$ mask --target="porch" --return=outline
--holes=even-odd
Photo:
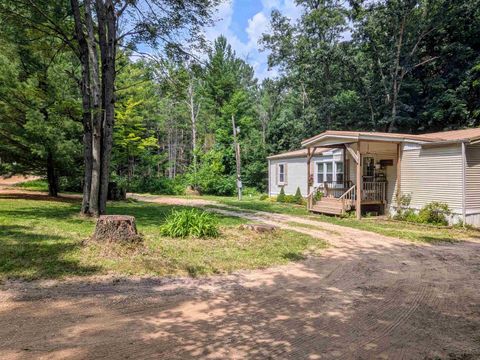
[[[367,210],[381,214],[385,213],[396,198],[395,194],[400,190],[400,182],[402,139],[388,138],[377,138],[373,136],[361,136],[361,133],[338,132],[342,135],[332,134],[336,132],[326,132],[314,138],[304,141],[303,146],[307,148],[307,173],[308,185],[307,207],[310,212],[338,215],[342,215],[351,210],[355,210],[357,218],[361,218],[362,212]],[[328,162],[323,164],[313,161],[316,149],[328,147],[342,150],[336,159],[332,159],[332,166]]]
[[[355,209],[357,202],[357,186],[350,181],[339,184],[335,182],[331,183],[326,182],[320,186],[314,188],[307,198],[308,210],[312,212],[336,215],[343,215],[350,210]],[[379,205],[384,209],[387,204],[386,189],[387,182],[362,182],[361,200],[361,205]]]

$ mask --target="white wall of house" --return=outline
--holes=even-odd
[[[403,147],[403,152],[401,166],[401,191],[402,195],[410,194],[411,198],[410,208],[419,209],[429,203],[434,201],[447,203],[452,211],[457,215],[462,215],[462,209],[463,179],[462,155],[461,144],[456,144],[433,147],[421,147],[420,145],[406,144]]]
[[[269,196],[275,196],[279,194],[283,186],[286,195],[294,195],[297,189],[300,188],[301,193],[305,198],[308,194],[307,187],[307,157],[295,157],[297,158],[269,159]],[[331,161],[343,161],[342,150],[334,150],[318,156],[312,157],[311,164],[311,168],[315,184],[317,179],[316,172],[316,164],[320,162]],[[279,165],[284,164],[286,170],[285,181],[282,183],[279,178]]]
[[[299,157],[297,158],[273,159],[269,160],[269,195],[274,196],[278,195],[283,187],[286,194],[289,195],[294,195],[298,186],[303,196],[306,196],[307,190],[307,159],[304,157]],[[280,182],[279,175],[279,165],[284,164],[286,170],[285,175],[285,182]]]
[[[465,195],[466,217],[466,223],[480,228],[480,145],[467,145],[465,153],[466,157],[465,168]]]

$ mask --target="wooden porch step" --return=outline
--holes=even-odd
[[[334,215],[340,215],[344,214],[344,211],[342,207],[332,207],[324,205],[315,205],[309,210],[316,213],[320,213]]]
[[[334,199],[323,198],[323,199],[319,201],[315,204],[313,206],[311,209],[312,212],[315,212],[335,215],[339,215],[343,214],[345,210],[341,201],[337,199],[332,198]]]
[[[340,200],[337,198],[323,197],[322,199],[317,202],[317,204],[322,203],[337,204],[341,204],[341,200]]]

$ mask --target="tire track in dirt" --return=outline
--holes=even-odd
[[[327,240],[331,246],[316,256],[303,261],[264,270],[242,271],[231,275],[197,279],[102,279],[92,280],[76,279],[69,282],[34,283],[8,282],[0,288],[0,323],[13,324],[8,328],[0,328],[0,345],[0,353],[7,358],[118,358],[122,357],[180,359],[200,358],[235,359],[282,359],[287,358],[366,359],[382,357],[398,359],[447,358],[450,353],[480,358],[478,335],[480,331],[480,295],[476,289],[480,288],[480,245],[472,242],[434,246],[417,245],[367,232],[286,215],[244,212],[223,207],[215,211],[277,226]],[[292,226],[293,221],[316,227]]]

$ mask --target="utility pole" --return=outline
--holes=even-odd
[[[240,146],[238,142],[237,136],[240,131],[236,126],[235,123],[235,118],[233,114],[232,116],[232,120],[233,134],[235,151],[236,161],[237,184],[238,198],[240,200],[242,200],[242,192],[241,171],[241,159]]]

